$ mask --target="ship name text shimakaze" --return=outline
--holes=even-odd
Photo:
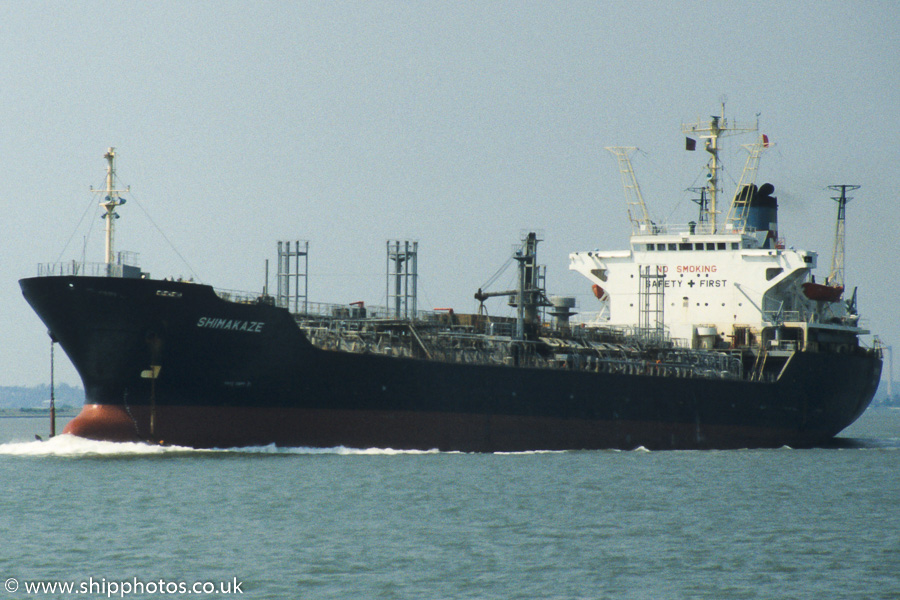
[[[265,323],[263,322],[249,321],[207,317],[201,317],[197,323],[197,327],[204,328],[216,329],[234,331],[242,331],[256,333],[261,332]]]

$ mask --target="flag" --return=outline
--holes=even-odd
[[[685,140],[685,149],[688,151],[695,151],[696,145],[696,140],[692,139],[693,138],[686,137]]]

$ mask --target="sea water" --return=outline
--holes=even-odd
[[[597,451],[478,454],[345,449],[261,448],[204,451],[173,447],[95,442],[62,435],[44,442],[33,439],[48,429],[45,419],[0,418],[0,536],[0,599],[5,598],[397,598],[436,599],[465,598],[617,598],[634,599],[717,598],[900,598],[900,410],[871,409],[829,448],[717,451]]]

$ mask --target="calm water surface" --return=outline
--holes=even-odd
[[[843,434],[836,448],[681,452],[610,451],[502,454],[400,453],[384,450],[259,449],[206,451],[92,442],[64,436],[43,442],[33,441],[48,428],[44,419],[0,418],[0,469],[3,497],[0,507],[0,598],[188,597],[187,593],[127,593],[118,582],[239,584],[239,593],[192,594],[198,598],[707,598],[900,598],[900,410],[873,409]],[[87,592],[27,593],[24,587],[33,582],[95,583]]]

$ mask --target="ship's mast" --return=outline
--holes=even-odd
[[[709,217],[708,198],[706,197],[707,187],[691,187],[688,191],[694,192],[700,194],[700,197],[692,199],[699,207],[699,216],[698,220],[699,230],[702,232],[709,231],[708,222]]]
[[[708,174],[708,182],[707,187],[709,198],[708,214],[706,220],[711,225],[711,233],[717,232],[718,202],[721,189],[719,182],[719,173],[721,169],[719,155],[721,149],[719,138],[727,135],[758,130],[758,126],[740,125],[736,124],[731,127],[725,116],[725,102],[721,104],[721,116],[712,115],[709,122],[698,121],[694,123],[681,125],[683,133],[705,139],[705,149],[711,156],[707,166]],[[693,149],[692,144],[688,144],[689,149]]]
[[[130,191],[130,186],[123,190],[114,190],[115,176],[115,148],[110,146],[104,157],[107,161],[106,189],[97,190],[91,189],[94,193],[105,195],[99,205],[104,208],[105,212],[102,216],[106,221],[105,234],[105,263],[109,266],[114,264],[114,221],[120,217],[115,211],[117,207],[127,202],[119,196]]]
[[[836,287],[844,287],[845,232],[845,211],[847,202],[852,198],[846,196],[847,191],[859,189],[860,185],[833,185],[828,188],[840,192],[840,196],[832,199],[838,202],[838,209],[831,272],[828,278],[828,285]]]

